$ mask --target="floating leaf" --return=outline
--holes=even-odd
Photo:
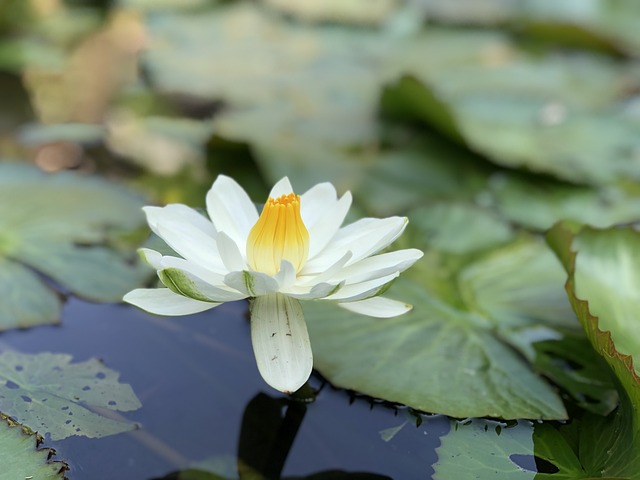
[[[136,428],[135,424],[112,419],[100,413],[100,409],[119,411],[131,411],[140,408],[141,404],[129,385],[118,383],[119,374],[103,365],[100,361],[93,359],[78,363],[71,363],[71,356],[63,354],[42,353],[34,355],[6,351],[0,354],[0,381],[4,383],[0,388],[0,411],[44,435],[48,433],[54,441],[75,435],[96,438],[120,433]]]
[[[640,172],[635,155],[640,127],[636,119],[620,108],[602,103],[603,97],[612,101],[622,94],[617,84],[624,75],[609,63],[570,57],[563,59],[564,66],[552,57],[539,60],[505,61],[498,66],[477,64],[464,67],[453,65],[442,73],[434,73],[424,68],[422,72],[415,69],[385,90],[382,100],[383,109],[392,115],[417,118],[434,126],[446,135],[501,165],[549,174],[572,182],[599,184],[628,179],[640,180]],[[579,71],[581,81],[588,77],[587,88],[573,87],[578,80]],[[602,88],[602,97],[594,91],[597,87]],[[598,96],[597,103],[589,95]],[[511,77],[512,83],[504,84]]]
[[[532,480],[535,476],[535,464],[533,457],[532,425],[528,421],[508,426],[503,423],[487,420],[476,419],[460,423],[453,423],[451,430],[442,440],[441,445],[437,448],[438,460],[434,465],[434,480]],[[529,469],[522,468],[519,464],[526,462],[530,465]]]
[[[50,461],[51,456],[56,452],[50,449],[39,449],[40,440],[36,434],[4,417],[0,421],[0,450],[2,454],[2,476],[8,479],[61,480],[65,478],[64,472],[69,468],[65,463],[57,461]]]
[[[640,195],[632,188],[625,188],[612,185],[600,188],[586,187],[533,179],[503,173],[493,176],[489,185],[497,207],[503,216],[527,228],[542,231],[548,229],[555,223],[564,219],[600,227],[606,227],[614,224],[640,221]]]
[[[510,225],[488,211],[481,208],[465,204],[443,203],[420,208],[409,215],[414,219],[414,227],[420,231],[431,245],[438,250],[451,253],[467,253],[506,243],[513,238],[513,231]]]
[[[25,165],[0,163],[0,263],[4,265],[0,279],[1,290],[0,297],[0,329],[23,327],[56,322],[59,316],[60,303],[51,285],[42,281],[34,272],[41,273],[58,282],[60,289],[68,289],[75,294],[96,301],[119,301],[122,295],[142,282],[149,274],[147,268],[133,261],[135,257],[131,251],[120,251],[108,245],[116,243],[116,234],[142,227],[144,221],[141,209],[143,201],[119,186],[97,179],[64,172],[50,175]]]
[[[591,0],[587,2],[555,2],[551,1],[523,2],[515,0],[486,0],[479,2],[472,0],[465,0],[452,3],[445,0],[418,0],[418,4],[429,19],[466,25],[477,24],[485,26],[498,24],[511,25],[520,30],[525,29],[528,33],[537,34],[542,40],[558,40],[577,45],[617,52],[621,51],[632,55],[640,52],[640,37],[635,20],[640,13],[637,2],[633,0]]]
[[[618,404],[619,398],[609,370],[605,362],[595,351],[584,335],[579,335],[575,332],[563,331],[562,337],[537,341],[532,345],[535,352],[530,358],[536,368],[571,395],[575,403],[585,410],[601,415],[606,415],[612,412]]]
[[[562,261],[568,274],[566,289],[573,307],[594,348],[612,368],[634,405],[640,405],[640,341],[638,335],[638,313],[640,309],[640,233],[632,228],[613,228],[602,230],[585,227],[573,234],[566,225],[558,224],[548,233],[548,241]],[[640,414],[635,409],[635,430],[640,432]]]
[[[574,480],[604,478],[612,480],[640,479],[640,458],[638,451],[640,436],[632,421],[633,409],[627,397],[623,395],[622,407],[606,417],[589,413],[580,415],[567,424],[540,423],[535,425],[521,421],[514,425],[476,419],[454,424],[452,429],[442,439],[441,446],[437,449],[438,460],[434,466],[436,480],[447,480],[453,478],[457,480],[548,479]]]
[[[307,21],[320,22],[325,21],[346,23],[360,25],[380,24],[385,22],[397,7],[399,2],[395,0],[351,0],[347,1],[337,0],[329,0],[322,2],[315,2],[311,0],[262,0],[269,6],[285,13]]]
[[[415,305],[413,311],[389,321],[359,316],[322,302],[306,302],[304,307],[314,354],[314,366],[336,386],[355,390],[376,397],[405,404],[420,410],[447,414],[455,417],[486,416],[509,418],[566,418],[564,407],[558,395],[514,350],[532,347],[520,345],[519,332],[541,324],[549,329],[571,327],[575,321],[561,289],[562,270],[550,251],[538,242],[531,240],[508,245],[474,259],[466,259],[458,271],[432,251],[393,285],[387,295]],[[448,260],[454,264],[464,259]]]

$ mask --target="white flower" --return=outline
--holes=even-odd
[[[335,189],[330,183],[320,183],[301,195],[295,195],[288,179],[284,178],[275,184],[260,216],[247,194],[233,179],[220,175],[205,198],[209,219],[189,207],[179,204],[144,208],[150,228],[180,256],[164,256],[153,250],[141,248],[140,253],[156,271],[165,288],[135,290],[125,295],[124,300],[149,312],[162,315],[185,315],[204,311],[229,301],[250,299],[252,343],[259,371],[269,386],[284,392],[293,392],[305,383],[312,371],[312,352],[300,300],[332,301],[353,312],[381,318],[393,317],[411,310],[411,305],[378,296],[387,284],[422,256],[421,250],[410,249],[378,254],[402,233],[407,223],[406,217],[392,217],[383,219],[365,218],[340,228],[351,204],[350,192],[338,199]]]

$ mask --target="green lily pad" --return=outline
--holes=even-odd
[[[0,420],[0,451],[2,451],[2,474],[6,479],[63,480],[68,467],[64,462],[50,460],[51,456],[55,454],[54,450],[39,447],[41,441],[38,435],[2,416]]]
[[[410,216],[413,220],[414,228],[420,231],[431,245],[439,251],[451,253],[467,253],[506,243],[514,238],[514,233],[512,227],[497,216],[486,210],[475,206],[459,203],[442,203],[422,207],[411,212]]]
[[[487,420],[476,419],[459,423],[453,423],[450,432],[442,438],[441,446],[437,448],[438,460],[434,465],[434,480],[532,480],[535,476],[535,470],[527,470],[513,460],[520,456],[520,463],[529,458],[533,461],[533,427],[529,422],[522,422],[508,426],[503,423]]]
[[[150,273],[147,267],[134,260],[135,256],[131,249],[121,250],[115,247],[121,234],[142,227],[145,221],[141,211],[144,201],[123,188],[96,178],[84,177],[70,173],[46,174],[28,165],[0,163],[0,263],[4,266],[0,275],[0,330],[57,322],[61,306],[58,292],[70,292],[94,301],[118,302],[126,292],[143,282]],[[37,273],[43,274],[58,283],[45,282]]]
[[[441,446],[437,449],[438,461],[434,464],[435,474],[434,479],[443,480],[453,478],[457,480],[532,479],[551,479],[573,480],[603,478],[613,480],[640,479],[640,457],[638,453],[640,435],[632,420],[635,414],[627,396],[623,391],[621,407],[608,416],[582,412],[568,424],[554,424],[550,422],[534,424],[522,421],[511,425],[476,419],[460,423],[453,423],[451,430],[442,439]]]
[[[564,406],[556,391],[533,371],[531,366],[515,350],[525,350],[541,338],[532,336],[527,345],[522,345],[522,331],[542,325],[556,337],[560,336],[556,329],[574,326],[575,320],[561,289],[562,269],[551,253],[539,241],[527,240],[514,243],[474,258],[455,258],[447,260],[432,251],[393,285],[384,295],[414,304],[413,312],[387,321],[356,315],[323,302],[304,302],[304,308],[314,354],[314,366],[336,386],[356,390],[372,396],[404,404],[420,410],[441,413],[456,417],[488,416],[506,418],[535,418],[554,419],[567,418]]]
[[[294,0],[262,0],[265,4],[277,10],[305,21],[318,22],[337,22],[360,25],[378,25],[384,23],[396,9],[399,4],[398,0],[353,0],[346,2],[339,0],[330,0],[322,2],[302,2]]]
[[[529,179],[513,175],[500,174],[494,177],[489,184],[497,208],[504,217],[526,228],[541,231],[546,230],[561,220],[567,220],[599,227],[605,227],[620,223],[634,222],[640,220],[640,194],[632,189],[612,185],[600,188],[586,187],[533,179]]]
[[[63,354],[43,353],[32,355],[6,351],[0,354],[0,381],[4,383],[0,388],[0,411],[43,435],[48,434],[54,441],[76,435],[97,438],[124,432],[135,429],[137,425],[124,421],[114,420],[99,410],[132,411],[141,407],[140,402],[129,385],[118,382],[119,374],[103,365],[100,361],[93,359],[78,363],[71,363],[71,356]]]
[[[409,69],[410,73],[385,89],[382,99],[382,107],[389,115],[416,118],[434,126],[447,136],[501,165],[549,174],[574,183],[604,184],[619,180],[640,179],[640,168],[634,153],[637,149],[640,126],[637,120],[613,104],[617,96],[622,96],[620,80],[625,74],[607,62],[568,57],[562,60],[567,64],[562,67],[555,58],[543,58],[539,60],[506,61],[498,67],[479,64],[466,66],[451,65],[441,73],[434,73],[425,67]],[[590,80],[579,87],[574,87],[578,79],[577,72]],[[596,88],[601,88],[601,95],[595,92]]]
[[[499,24],[510,25],[541,37],[546,40],[558,40],[577,45],[636,55],[640,50],[640,37],[635,20],[640,13],[637,2],[633,0],[621,0],[613,2],[605,0],[593,0],[586,2],[558,2],[550,1],[522,2],[515,0],[487,0],[480,2],[472,0],[465,0],[452,3],[445,0],[419,0],[419,4],[425,14],[432,20],[468,25],[473,24],[486,26]]]
[[[609,414],[618,406],[619,396],[616,387],[606,363],[597,353],[584,335],[569,331],[562,331],[562,337],[538,341],[533,344],[534,354],[530,358],[535,368],[556,384],[561,386],[572,398],[577,405],[586,410],[603,416]]]
[[[573,307],[595,350],[602,356],[612,369],[634,405],[640,404],[640,346],[637,317],[640,310],[640,233],[632,228],[614,228],[599,230],[587,227],[578,230],[574,233],[565,225],[559,224],[548,233],[548,240],[562,261],[568,274],[566,289]],[[637,431],[640,427],[640,414],[635,410],[634,423]]]

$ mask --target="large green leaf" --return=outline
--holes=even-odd
[[[142,282],[149,274],[149,269],[137,262],[131,249],[122,250],[114,247],[118,242],[117,235],[142,227],[144,220],[141,210],[143,201],[121,187],[96,178],[84,177],[70,173],[47,174],[27,165],[4,163],[0,165],[0,263],[4,266],[0,275],[0,329],[29,326],[58,321],[60,306],[55,290],[67,291],[95,301],[120,301],[122,295]],[[58,283],[54,289],[49,281],[44,283],[34,272],[42,273]]]
[[[543,40],[551,41],[558,40],[573,44],[594,48],[617,51],[633,54],[640,52],[640,36],[636,23],[640,10],[637,2],[633,0],[597,0],[570,2],[539,1],[531,2],[524,2],[516,0],[487,0],[480,2],[473,0],[464,0],[453,3],[443,0],[418,0],[418,4],[429,18],[450,23],[487,25],[510,24],[518,29],[525,29],[530,33],[538,34]]]
[[[7,479],[62,480],[65,478],[64,472],[69,468],[65,463],[57,461],[50,461],[50,457],[56,453],[52,450],[38,448],[41,439],[35,434],[3,416],[0,420],[0,450],[2,454],[2,476]]]
[[[532,342],[562,336],[554,328],[571,326],[575,321],[561,290],[562,270],[553,256],[540,242],[530,240],[517,242],[475,258],[447,260],[431,252],[392,286],[385,295],[413,304],[413,311],[398,318],[383,320],[356,315],[322,302],[305,302],[304,306],[314,353],[314,366],[335,385],[411,406],[421,410],[446,414],[457,417],[486,416],[509,418],[566,418],[564,406],[554,389],[536,374],[518,352],[530,350]],[[526,335],[533,327],[544,327],[542,334]]]
[[[100,361],[93,359],[78,363],[71,363],[71,356],[63,354],[42,353],[34,355],[6,351],[0,354],[0,380],[3,384],[0,388],[0,411],[23,423],[43,435],[48,434],[55,440],[75,435],[91,437],[102,437],[127,431],[137,428],[135,424],[110,418],[100,413],[100,409],[119,411],[129,411],[139,409],[141,404],[129,385],[118,382],[119,374],[103,365]]]
[[[607,62],[568,57],[560,64],[556,58],[506,60],[497,65],[453,65],[438,74],[424,67],[408,67],[409,76],[404,76],[385,90],[382,100],[383,109],[392,115],[421,119],[455,140],[501,165],[549,174],[574,182],[600,184],[627,179],[640,179],[640,170],[632,160],[640,126],[631,115],[610,103],[623,94],[618,81],[625,75]],[[582,81],[582,88],[573,86]]]
[[[620,223],[634,222],[640,220],[640,197],[635,187],[609,186],[598,188],[578,186],[534,178],[529,178],[501,173],[495,176],[490,183],[490,188],[498,209],[504,217],[526,228],[540,231],[547,230],[557,222],[563,220],[568,220],[600,227],[605,227]]]
[[[573,234],[566,225],[559,224],[550,231],[547,239],[562,261],[568,274],[566,289],[572,304],[594,348],[612,368],[633,404],[640,405],[640,337],[638,333],[638,313],[640,309],[640,233],[632,228],[613,228],[602,230],[585,227]],[[635,430],[640,430],[640,411],[636,408],[634,412]]]

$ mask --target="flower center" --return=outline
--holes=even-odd
[[[302,220],[300,213],[300,196],[291,193],[275,199],[269,197],[258,220],[249,233],[246,252],[249,266],[255,271],[275,275],[280,269],[280,264],[283,259],[292,263],[297,273],[301,270],[307,259],[309,247],[309,234]]]

